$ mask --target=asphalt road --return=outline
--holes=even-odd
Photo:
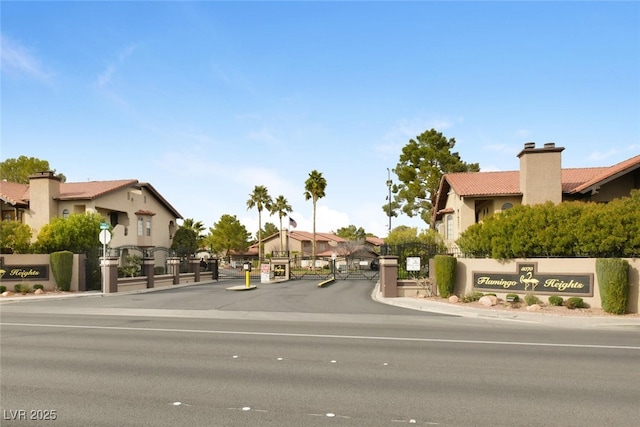
[[[300,282],[261,286],[254,291],[236,292],[224,290],[232,282],[196,286],[150,293],[1,304],[0,381],[1,425],[120,426],[392,426],[408,424],[451,426],[626,426],[638,423],[640,337],[637,331],[547,329],[543,326],[488,319],[480,320],[415,312],[376,303],[370,300],[372,282],[341,282],[319,290],[314,283]],[[33,417],[56,420],[28,420]]]

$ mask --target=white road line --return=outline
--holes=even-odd
[[[283,333],[277,332],[259,332],[181,329],[159,328],[120,327],[106,326],[72,325],[33,324],[27,323],[0,323],[2,327],[11,326],[45,328],[80,329],[97,330],[111,330],[141,332],[160,332],[206,334],[262,336],[273,336],[299,338],[314,338],[358,340],[398,341],[411,342],[446,343],[458,344],[491,345],[545,347],[572,348],[605,349],[640,350],[640,346],[599,345],[583,344],[569,344],[525,342],[491,341],[420,338],[372,336],[317,334]]]

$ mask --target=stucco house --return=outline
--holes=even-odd
[[[169,248],[174,234],[178,227],[177,220],[182,218],[181,214],[150,184],[131,179],[107,181],[95,181],[63,183],[51,172],[43,172],[29,177],[29,184],[18,184],[4,181],[0,183],[0,195],[2,220],[16,220],[28,225],[32,228],[35,238],[42,227],[55,217],[66,217],[71,214],[93,212],[101,214],[106,222],[112,226],[112,237],[108,247],[119,250],[118,254],[133,248],[147,249]]]
[[[463,231],[492,214],[501,212],[519,204],[532,205],[550,201],[557,204],[563,201],[577,200],[597,202],[608,202],[616,198],[628,196],[632,190],[640,188],[640,154],[617,164],[608,167],[576,168],[563,169],[561,165],[563,148],[551,143],[536,148],[535,143],[530,142],[525,144],[518,156],[520,160],[519,171],[453,173],[444,175],[441,180],[433,212],[437,232],[442,236],[451,250],[455,251],[455,242]]]

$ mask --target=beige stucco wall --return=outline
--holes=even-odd
[[[3,269],[7,270],[13,265],[20,265],[24,266],[35,265],[48,265],[49,275],[48,280],[36,279],[23,280],[19,281],[13,280],[4,280],[0,279],[0,283],[8,288],[7,290],[13,291],[15,285],[21,283],[27,283],[32,287],[36,284],[42,284],[45,290],[53,290],[57,287],[56,282],[51,269],[50,258],[49,254],[3,254]],[[80,277],[80,274],[84,274],[84,269],[82,269],[80,264],[85,257],[82,255],[74,254],[73,269],[72,279],[70,289],[72,291],[78,291],[80,281],[84,281],[85,277]]]
[[[600,293],[595,268],[596,258],[550,258],[520,259],[501,261],[490,259],[472,259],[458,258],[456,282],[454,293],[458,295],[464,295],[473,292],[473,272],[515,273],[517,263],[536,263],[538,272],[542,273],[579,274],[593,274],[593,297],[580,297],[592,307],[601,308]],[[626,311],[632,313],[638,313],[640,308],[639,301],[639,285],[640,259],[627,259],[630,265],[629,274],[629,281],[631,285],[629,303]],[[522,298],[525,292],[510,292],[495,292],[499,298],[504,298],[509,293],[519,293]],[[536,295],[540,296],[543,302],[547,302],[547,296],[553,294],[536,291]]]

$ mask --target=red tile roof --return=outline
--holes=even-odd
[[[0,181],[0,199],[11,205],[26,206],[28,205],[29,195],[29,186],[25,184],[21,184],[4,181]]]
[[[82,182],[64,183],[60,183],[60,193],[58,200],[64,201],[75,200],[92,200],[105,195],[111,192],[130,187],[139,189],[144,187],[155,197],[177,218],[182,218],[179,212],[149,183],[141,183],[134,179],[127,179],[123,180],[95,181]],[[29,199],[29,185],[13,183],[5,181],[0,181],[0,198],[10,204],[15,205],[28,206]]]
[[[521,196],[519,181],[519,171],[506,171],[504,172],[478,172],[456,173],[447,174],[442,177],[438,193],[434,214],[439,215],[445,213],[444,209],[449,190],[453,188],[457,195],[464,197]],[[589,191],[594,187],[598,186],[636,169],[640,168],[640,154],[624,161],[609,167],[576,168],[562,169],[562,191],[566,194],[572,194]]]

